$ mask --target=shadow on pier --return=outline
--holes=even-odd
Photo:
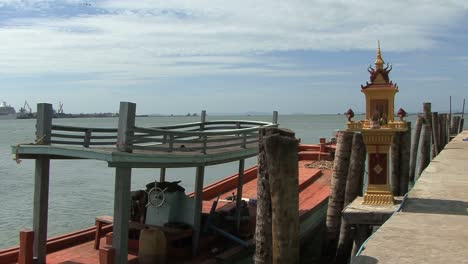
[[[468,202],[463,201],[451,200],[432,199],[422,198],[409,198],[406,202],[402,212],[411,213],[441,214],[462,215],[468,215]]]
[[[352,256],[350,260],[350,264],[356,263],[365,264],[377,264],[378,262],[378,260],[376,258],[367,256]]]

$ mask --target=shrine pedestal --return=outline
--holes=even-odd
[[[343,218],[347,223],[354,227],[355,232],[354,239],[353,251],[352,255],[355,255],[366,239],[371,235],[373,226],[379,226],[386,222],[399,207],[403,199],[401,196],[395,197],[392,196],[392,204],[373,204],[369,205],[364,203],[364,197],[358,197],[343,210]]]

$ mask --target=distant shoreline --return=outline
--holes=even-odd
[[[62,113],[60,114],[55,114],[53,118],[114,118],[120,115],[117,113],[88,113],[70,114],[66,114]],[[199,115],[195,113],[191,114],[140,114],[135,117],[163,117],[167,118],[176,117],[198,117]],[[213,113],[207,115],[211,116],[270,116],[270,113],[221,113]],[[295,113],[281,115],[285,116],[331,116],[344,115],[344,113],[330,114],[317,114]],[[35,113],[22,116],[18,115],[16,119],[35,119],[36,117]],[[409,113],[408,115],[414,116],[415,115],[421,115],[424,113]],[[461,115],[461,112],[455,112],[451,115]],[[364,116],[366,113],[359,113],[355,116]]]

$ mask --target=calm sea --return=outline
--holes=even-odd
[[[114,170],[104,162],[90,160],[74,161],[66,161],[58,160],[51,162],[51,168],[49,208],[49,224],[48,233],[49,237],[94,225],[94,218],[99,215],[112,215],[113,211],[114,177]],[[34,139],[35,120],[0,120],[0,249],[17,245],[19,230],[32,227],[33,186],[34,166],[34,160],[24,160],[18,165],[12,159],[11,146],[20,143],[31,143]],[[346,122],[345,115],[280,115],[279,120],[280,126],[289,128],[296,132],[296,137],[301,139],[301,143],[318,143],[320,137],[331,138],[337,129],[343,129]],[[52,123],[57,124],[87,127],[117,127],[118,118],[84,118],[82,119],[54,119]],[[159,126],[198,121],[200,117],[141,117],[136,120],[138,126]],[[206,167],[205,185],[212,183],[225,177],[236,173],[238,164],[234,163]],[[132,190],[143,189],[147,183],[153,181],[159,177],[159,169],[134,169],[132,176]],[[181,180],[187,192],[193,192],[195,169],[168,169],[166,176],[168,181]],[[271,121],[271,116],[208,116],[208,120],[217,120],[226,119]],[[246,166],[253,166],[256,162],[256,158],[252,158],[246,161]],[[415,116],[410,116],[409,120],[414,124]]]

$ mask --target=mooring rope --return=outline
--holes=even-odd
[[[38,138],[32,143],[20,143],[16,145],[15,152],[15,157],[12,159],[18,164],[19,164],[23,161],[19,158],[19,147],[22,145],[44,145],[44,140],[46,136],[46,135],[41,136],[43,137]]]

